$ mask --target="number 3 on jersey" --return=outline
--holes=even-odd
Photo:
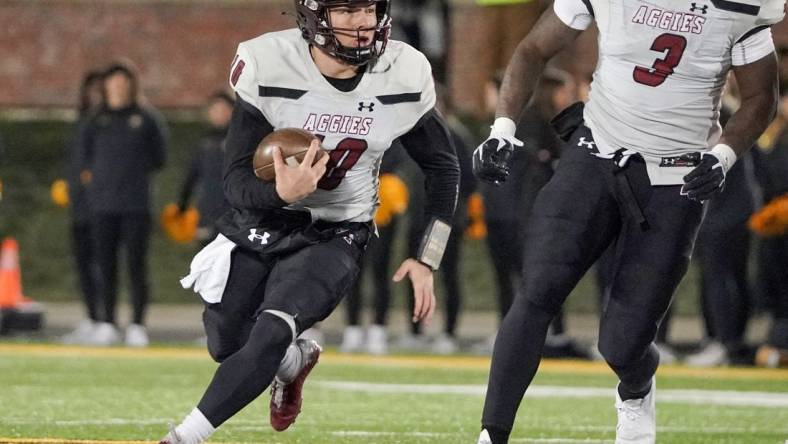
[[[652,87],[656,87],[662,84],[669,75],[673,74],[675,68],[680,62],[687,44],[685,37],[669,33],[665,33],[658,36],[651,45],[651,50],[661,53],[667,51],[664,58],[655,60],[650,69],[640,66],[634,67],[633,77],[636,82]]]
[[[336,145],[335,149],[329,152],[329,159],[326,168],[326,172],[317,184],[318,188],[324,190],[331,190],[336,189],[344,178],[347,172],[356,164],[363,153],[367,150],[368,146],[367,142],[363,139],[351,138],[345,138]],[[319,135],[315,135],[322,141],[325,136]]]

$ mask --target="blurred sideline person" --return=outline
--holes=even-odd
[[[392,15],[399,18],[392,24],[392,37],[407,42],[426,55],[431,64],[436,81],[445,85],[447,78],[447,56],[450,52],[451,32],[451,3],[447,0],[399,0],[392,4]]]
[[[321,349],[316,341],[299,339],[300,333],[330,315],[355,282],[369,236],[374,235],[372,220],[378,198],[378,170],[382,156],[397,137],[425,174],[428,202],[425,209],[431,221],[422,238],[424,247],[413,257],[404,260],[393,276],[397,283],[408,276],[415,291],[414,320],[429,320],[434,312],[433,271],[438,268],[449,233],[456,200],[459,173],[456,156],[443,119],[435,110],[434,86],[429,64],[423,54],[401,42],[388,39],[391,20],[388,1],[294,0],[298,28],[268,33],[241,43],[231,67],[230,84],[238,95],[228,135],[223,189],[233,209],[219,219],[220,234],[192,261],[191,274],[182,281],[183,287],[194,287],[205,301],[204,321],[208,338],[208,352],[220,364],[200,401],[180,425],[170,431],[161,443],[202,443],[222,424],[255,399],[271,384],[270,423],[277,432],[289,428],[301,410],[303,384],[319,357]],[[300,127],[323,139],[314,141],[299,166],[286,165],[279,150],[274,150],[275,183],[263,182],[254,175],[250,163],[260,139],[277,128]],[[328,153],[315,158],[321,145]]]
[[[788,206],[788,84],[786,76],[781,87],[779,115],[759,140],[753,153],[756,169],[756,175],[763,197],[764,203],[768,206],[782,202],[782,223],[779,232],[760,239],[757,255],[757,274],[758,289],[772,314],[772,322],[766,342],[756,352],[755,361],[756,365],[767,367],[788,367],[788,271],[788,217],[786,213]],[[782,51],[781,65],[787,62],[788,53]]]
[[[138,77],[134,68],[128,63],[114,63],[108,67],[103,76],[104,105],[86,123],[80,136],[80,150],[85,156],[85,167],[88,171],[87,191],[89,196],[96,258],[101,274],[99,302],[103,308],[98,326],[93,331],[93,345],[110,345],[121,341],[116,325],[117,277],[120,246],[125,249],[131,290],[132,318],[125,332],[125,345],[144,348],[150,342],[144,324],[150,296],[147,261],[151,221],[151,175],[164,166],[166,152],[167,130],[157,111],[148,105],[141,105]]]
[[[434,353],[445,355],[457,352],[459,348],[456,332],[460,315],[463,296],[460,281],[460,261],[464,231],[468,223],[467,212],[467,203],[469,198],[476,190],[476,180],[472,173],[471,154],[471,134],[454,113],[447,90],[442,85],[438,85],[436,109],[445,116],[456,151],[460,169],[458,204],[452,222],[452,229],[445,251],[440,273],[446,298],[443,329],[432,341],[424,335],[421,322],[410,323],[410,331],[401,338],[398,345],[402,349],[419,351],[429,349]],[[419,248],[420,235],[428,221],[422,216],[424,212],[425,198],[423,191],[424,175],[417,172],[409,179],[413,183],[409,209],[408,248],[411,253]],[[412,310],[412,304],[408,304],[408,308]]]
[[[744,338],[752,304],[747,276],[750,250],[750,233],[747,227],[747,220],[753,212],[755,204],[752,156],[748,151],[731,169],[726,176],[725,187],[718,197],[710,201],[698,234],[694,254],[700,273],[700,298],[702,315],[707,335],[700,350],[686,358],[685,364],[696,367],[711,367],[736,363],[744,363],[747,352]],[[720,123],[724,126],[735,111],[731,102],[739,100],[733,96],[735,79],[730,78],[726,87],[720,110]]]
[[[574,80],[567,72],[551,68],[546,70],[541,79],[533,103],[526,108],[520,117],[516,137],[527,145],[528,150],[517,150],[512,154],[510,175],[506,182],[499,184],[485,184],[481,186],[485,209],[485,221],[488,227],[487,241],[496,279],[499,315],[502,321],[514,300],[515,289],[521,281],[524,232],[537,193],[549,181],[560,158],[561,142],[548,122],[553,116],[577,99],[577,92]],[[565,334],[563,312],[559,312],[552,324],[544,353],[550,357],[578,357],[585,356]],[[498,92],[503,77],[499,74],[486,84],[488,112],[493,116],[499,100]],[[494,344],[495,334],[490,339],[473,347],[477,353],[490,354]]]
[[[222,165],[225,151],[225,140],[230,122],[234,105],[234,99],[227,93],[223,91],[217,91],[209,98],[205,111],[205,116],[209,126],[198,142],[197,146],[181,189],[178,206],[181,213],[187,210],[190,201],[196,189],[196,207],[200,215],[197,238],[202,248],[215,238],[218,233],[215,224],[216,219],[230,208],[224,197],[222,181],[223,177]]]
[[[686,271],[704,211],[704,203],[722,192],[726,173],[751,146],[773,118],[777,100],[777,65],[769,26],[783,19],[784,2],[771,0],[753,6],[725,1],[706,6],[702,15],[691,14],[690,5],[669,0],[644,3],[619,0],[556,0],[518,47],[508,67],[490,137],[478,147],[473,157],[476,176],[490,182],[505,182],[512,151],[523,143],[515,138],[515,119],[531,96],[546,62],[573,42],[580,33],[595,21],[599,32],[599,57],[587,104],[575,103],[553,119],[554,126],[566,144],[553,178],[538,194],[527,229],[521,289],[505,318],[496,339],[478,444],[507,443],[519,405],[537,370],[550,323],[579,279],[611,244],[616,245],[609,299],[600,323],[599,350],[620,380],[614,396],[617,413],[616,443],[652,444],[656,441],[655,374],[660,357],[652,342],[677,286]],[[743,100],[740,109],[730,118],[724,130],[719,125],[717,112],[724,82],[730,70],[735,73]]]
[[[396,235],[401,224],[402,213],[407,207],[408,189],[400,177],[402,164],[410,161],[406,158],[402,145],[396,140],[391,147],[384,153],[381,164],[379,192],[381,204],[377,209],[374,219],[378,235],[371,238],[361,267],[360,274],[346,300],[347,325],[344,330],[340,351],[344,353],[366,352],[375,355],[387,354],[388,349],[388,339],[387,326],[391,295],[391,284],[389,271]],[[364,275],[372,278],[372,298],[374,314],[372,324],[365,331],[361,325],[361,316],[363,293],[362,284]],[[446,263],[446,253],[442,262]],[[386,198],[394,201],[384,202]]]
[[[95,247],[91,227],[91,214],[86,186],[90,179],[90,174],[85,165],[85,156],[81,150],[82,144],[78,137],[82,135],[83,127],[102,105],[102,71],[88,71],[83,77],[80,89],[78,115],[73,134],[67,152],[67,179],[71,216],[71,239],[79,286],[86,312],[87,318],[80,322],[75,329],[61,338],[62,342],[68,344],[90,344],[94,338],[93,332],[103,318],[98,294],[99,288],[99,271],[95,256]]]

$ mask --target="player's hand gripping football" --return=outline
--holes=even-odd
[[[690,199],[702,202],[710,199],[718,195],[723,191],[726,175],[729,170],[736,161],[736,155],[729,146],[720,144],[716,146],[710,151],[702,154],[700,162],[691,172],[684,177],[684,184],[681,190],[681,194],[686,196]]]
[[[273,159],[276,178],[276,190],[281,199],[288,203],[293,203],[306,197],[316,190],[319,181],[326,171],[326,165],[329,159],[327,155],[322,156],[318,161],[313,164],[316,155],[320,147],[320,140],[313,140],[301,163],[296,167],[291,167],[284,163],[281,151],[277,146],[273,151]]]
[[[436,307],[436,298],[434,293],[433,278],[433,273],[430,268],[414,259],[408,258],[402,263],[393,276],[394,282],[399,282],[407,275],[410,279],[412,284],[414,295],[414,308],[412,320],[414,322],[424,321],[428,325],[433,315]]]
[[[523,142],[514,137],[515,125],[511,119],[505,118],[498,118],[492,127],[490,135],[487,140],[477,147],[473,154],[472,160],[473,172],[480,180],[497,185],[505,181],[509,174],[509,164],[514,152],[514,147],[523,147]]]

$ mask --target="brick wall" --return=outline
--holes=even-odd
[[[285,29],[293,20],[281,15],[292,3],[284,1],[227,2],[205,1],[180,2],[174,1],[71,1],[3,0],[0,6],[0,106],[48,107],[53,106],[69,106],[76,101],[76,88],[85,69],[98,67],[115,58],[126,57],[134,61],[141,71],[143,90],[152,102],[161,107],[190,107],[199,105],[210,92],[227,84],[228,70],[238,42],[271,30]]]
[[[283,10],[292,10],[292,2],[286,0],[1,0],[0,5],[0,107],[70,107],[76,101],[76,88],[85,69],[97,67],[117,57],[127,57],[136,62],[142,74],[143,89],[152,103],[165,108],[196,107],[213,90],[226,85],[227,71],[238,42],[268,31],[283,29],[293,25],[292,17],[280,15]],[[458,106],[466,111],[481,114],[481,85],[492,70],[488,65],[490,51],[495,51],[494,42],[510,34],[522,35],[526,30],[529,14],[536,15],[539,9],[528,5],[523,19],[511,25],[502,24],[500,19],[490,20],[472,0],[454,0],[452,46],[449,58],[449,79],[452,93]],[[595,35],[583,35],[574,48],[561,58],[566,66],[574,67],[577,74],[589,75],[595,63]],[[783,21],[775,34],[779,42],[788,43],[787,25]],[[504,66],[509,57],[509,52],[494,56],[497,66]]]

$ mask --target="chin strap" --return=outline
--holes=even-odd
[[[451,226],[439,219],[433,218],[428,225],[421,243],[417,256],[417,260],[431,268],[434,271],[438,269],[448,242],[451,231]]]

